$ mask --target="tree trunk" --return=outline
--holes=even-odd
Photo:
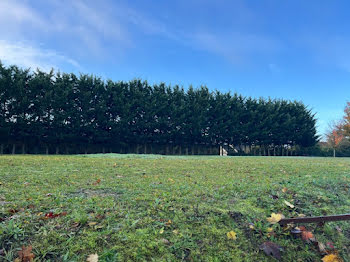
[[[169,145],[167,143],[166,148],[166,155],[169,155]]]
[[[273,151],[273,155],[276,156],[276,149],[274,145]]]
[[[49,154],[49,150],[48,146],[45,146],[46,150],[45,154],[46,153],[47,156]]]
[[[194,155],[194,145],[191,145],[191,154]]]
[[[105,147],[102,147],[102,153],[105,154]]]
[[[144,154],[147,154],[147,144],[144,144]]]
[[[59,153],[59,148],[60,147],[56,146],[55,154],[58,155]]]
[[[333,157],[336,157],[336,151],[334,147],[333,150]]]
[[[23,142],[22,147],[22,154],[25,154],[25,144]]]
[[[0,146],[0,154],[2,155],[4,151],[4,147],[2,143]]]
[[[180,144],[179,149],[179,155],[182,155],[182,146]]]
[[[187,155],[189,155],[189,151],[188,146],[186,146],[185,153]]]

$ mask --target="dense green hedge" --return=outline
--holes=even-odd
[[[1,150],[6,153],[22,151],[32,153],[54,152],[71,153],[113,151],[120,152],[174,153],[178,154],[217,153],[218,146],[227,143],[235,146],[238,151],[247,150],[256,154],[282,154],[293,149],[313,146],[317,140],[314,114],[301,102],[281,100],[256,99],[235,94],[208,91],[206,87],[184,89],[178,86],[168,86],[163,83],[152,85],[140,80],[125,82],[104,81],[98,77],[82,74],[78,76],[74,74],[34,71],[13,66],[5,66],[0,63],[0,142]]]

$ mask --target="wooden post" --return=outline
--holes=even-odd
[[[337,221],[350,220],[350,214],[342,214],[340,215],[321,216],[313,217],[306,217],[290,218],[286,218],[279,221],[279,224],[283,225],[292,223],[296,224],[303,223],[321,223],[333,221]]]

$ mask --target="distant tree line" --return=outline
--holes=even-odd
[[[217,154],[219,145],[230,145],[233,152],[258,155],[296,155],[301,149],[315,145],[317,138],[315,125],[316,121],[315,116],[302,102],[245,97],[237,94],[223,93],[216,91],[212,92],[206,87],[184,89],[176,85],[172,87],[163,83],[151,85],[145,81],[133,80],[129,82],[106,80],[91,75],[55,72],[32,71],[14,66],[5,66],[0,63],[0,153],[83,153],[104,152],[137,153],[190,154]]]

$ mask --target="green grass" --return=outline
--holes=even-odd
[[[265,220],[273,212],[281,212],[287,217],[306,215],[326,215],[350,212],[350,159],[259,157],[172,157],[106,154],[89,156],[0,156],[0,216],[1,220],[0,237],[1,261],[13,261],[22,245],[32,245],[36,261],[85,261],[89,254],[97,253],[101,261],[275,261],[259,250],[259,245],[265,241],[274,241],[283,247],[282,261],[320,261],[321,256],[314,246],[292,236],[277,225],[273,225],[275,236],[269,236],[267,229],[272,226]],[[344,261],[350,261],[350,222],[333,222],[321,227],[309,226],[318,240],[326,243],[331,241]],[[237,234],[237,240],[229,240],[225,234],[233,229]],[[49,212],[56,214],[67,212],[65,216],[44,219]],[[296,205],[293,210],[283,203],[284,199]],[[255,230],[249,229],[249,222],[254,224]],[[285,187],[289,190],[285,193],[281,191]]]

